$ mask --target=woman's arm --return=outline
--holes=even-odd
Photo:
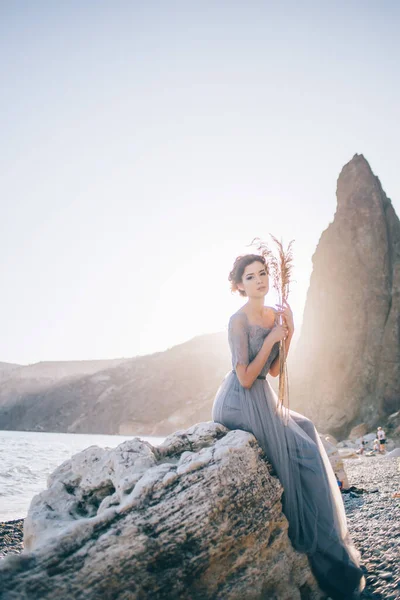
[[[249,389],[252,385],[262,370],[271,352],[273,346],[287,335],[287,328],[277,324],[266,337],[260,350],[252,362],[247,365],[241,364],[237,364],[236,369],[236,373],[240,383],[244,388]]]
[[[274,377],[277,377],[279,374],[279,353],[278,356],[274,359],[269,370],[269,374]],[[290,343],[293,336],[293,333],[289,333],[287,338],[286,341],[286,358],[288,355],[289,350],[290,346]]]

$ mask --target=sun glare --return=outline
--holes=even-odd
[[[237,255],[252,252],[249,248],[239,243],[221,243],[209,245],[190,256],[182,256],[160,287],[157,303],[149,307],[147,333],[146,337],[155,347],[144,344],[141,354],[167,348],[188,340],[195,336],[220,331],[226,331],[229,317],[245,303],[246,299],[236,294],[231,294],[228,276]],[[289,299],[294,315],[298,334],[301,323],[303,309],[308,285],[309,274],[297,272],[294,267],[293,283]],[[265,305],[276,306],[277,296],[270,280],[270,290],[265,299]]]

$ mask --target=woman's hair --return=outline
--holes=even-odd
[[[250,264],[257,261],[264,265],[268,274],[268,266],[264,257],[264,256],[256,254],[247,254],[236,257],[232,270],[229,274],[228,279],[231,283],[231,289],[232,293],[238,291],[241,296],[246,296],[246,293],[238,288],[238,284],[242,283],[242,279],[245,268]]]

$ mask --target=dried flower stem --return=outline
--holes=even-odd
[[[282,243],[270,234],[270,236],[277,248],[277,256],[275,256],[266,243],[259,238],[254,238],[251,245],[257,244],[257,249],[266,260],[268,266],[268,270],[272,276],[273,286],[277,292],[280,306],[284,304],[288,297],[293,267],[293,254],[292,249],[293,239],[289,244],[285,252]],[[279,344],[279,386],[277,412],[281,414],[286,425],[288,424],[289,414],[289,383],[288,379],[286,341],[282,340]],[[284,317],[280,314],[278,322],[282,325],[284,321]]]

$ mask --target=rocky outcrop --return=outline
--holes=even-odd
[[[135,598],[170,599],[257,599],[286,600],[323,598],[309,569],[307,557],[294,551],[287,536],[287,521],[281,511],[281,489],[253,435],[242,431],[230,431],[218,424],[204,423],[172,435],[158,448],[136,438],[125,442],[115,449],[89,448],[62,464],[49,478],[48,489],[34,498],[24,525],[24,551],[18,556],[7,556],[0,565],[0,597],[5,600],[28,597],[42,600],[58,598],[113,599]]]
[[[366,423],[360,423],[352,428],[348,437],[351,440],[355,440],[367,434],[368,432],[368,427]]]
[[[295,359],[291,361],[292,373],[291,399],[293,408],[311,417],[318,428],[344,438],[353,426],[361,421],[372,427],[381,419],[399,408],[400,384],[400,222],[379,181],[362,155],[356,155],[343,169],[338,180],[337,191],[337,208],[333,222],[322,234],[313,258],[313,270],[307,297],[302,328]]]

